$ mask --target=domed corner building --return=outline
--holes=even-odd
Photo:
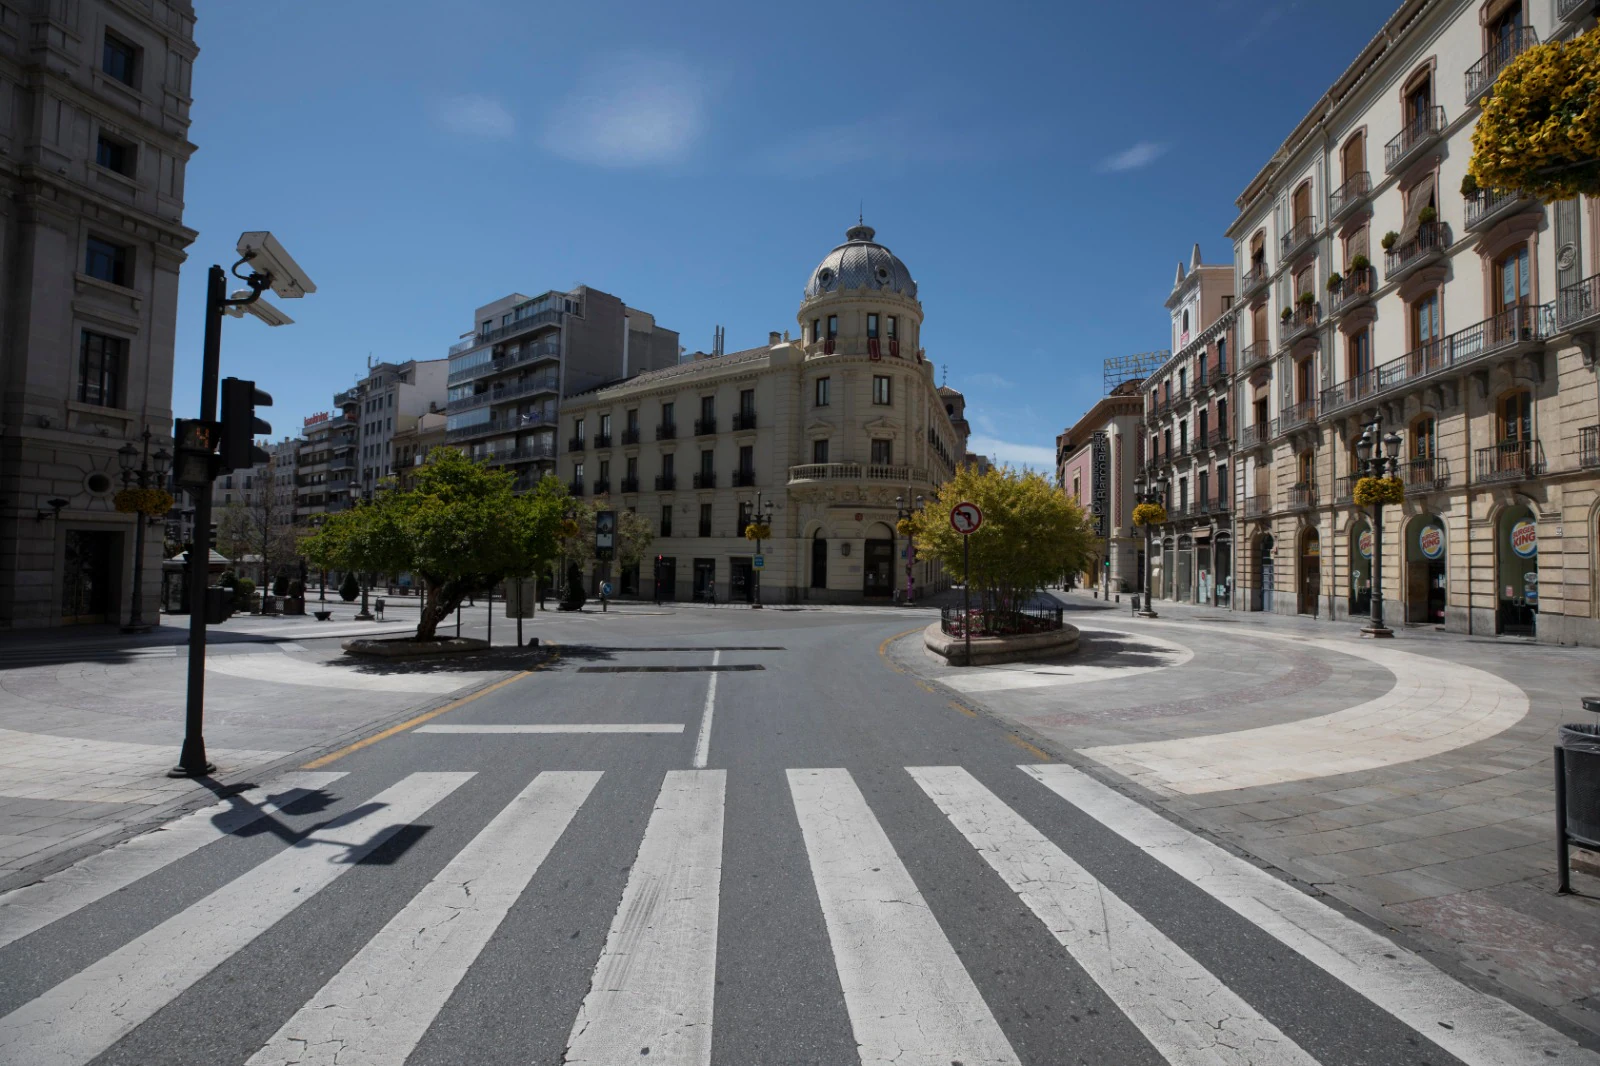
[[[559,471],[575,495],[604,499],[611,509],[643,514],[656,535],[642,561],[598,561],[588,579],[594,588],[608,580],[617,594],[650,599],[780,604],[886,602],[905,595],[908,581],[919,598],[949,585],[937,562],[915,558],[896,531],[897,510],[933,493],[964,461],[967,433],[959,392],[940,388],[919,341],[924,312],[909,267],[860,223],[810,272],[797,316],[798,331],[770,332],[766,345],[733,352],[695,352],[673,367],[645,372],[562,401]],[[743,535],[757,509],[770,511],[771,536],[758,545]]]

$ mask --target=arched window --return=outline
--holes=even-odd
[[[1190,332],[1190,317],[1189,312],[1186,308],[1182,314],[1182,333],[1186,335]]]
[[[1293,193],[1291,202],[1292,222],[1296,227],[1311,217],[1311,183],[1309,179],[1301,184]]]
[[[1348,185],[1359,178],[1365,179],[1367,171],[1365,149],[1365,131],[1358,131],[1346,141],[1341,151],[1342,181]]]

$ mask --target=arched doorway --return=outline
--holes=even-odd
[[[1443,625],[1445,620],[1448,542],[1443,522],[1435,515],[1418,515],[1408,523],[1406,535],[1406,598],[1405,619],[1407,623]]]
[[[1538,589],[1537,530],[1535,517],[1527,506],[1519,505],[1506,508],[1497,519],[1496,528],[1498,632],[1510,635],[1535,635],[1538,607]]]
[[[1320,585],[1320,538],[1316,528],[1307,528],[1301,534],[1299,551],[1297,613],[1318,615],[1318,596]]]
[[[1358,519],[1350,524],[1348,536],[1349,570],[1348,611],[1351,618],[1369,617],[1371,609],[1371,578],[1373,547],[1373,534],[1369,523],[1364,519]]]
[[[1194,563],[1195,555],[1193,537],[1187,533],[1177,537],[1177,562],[1176,599],[1181,602],[1190,602],[1194,597]]]
[[[1270,612],[1274,610],[1274,597],[1275,571],[1273,554],[1274,550],[1274,538],[1269,534],[1262,534],[1256,542],[1254,582],[1251,597],[1251,610]]]
[[[810,589],[826,589],[828,581],[828,542],[823,532],[819,530],[814,534],[811,546],[811,572]]]
[[[894,583],[893,569],[894,549],[893,531],[884,523],[876,523],[867,530],[863,556],[863,596],[875,598],[887,598],[892,595]]]
[[[1175,538],[1167,537],[1162,541],[1161,556],[1161,572],[1158,584],[1162,597],[1169,600],[1174,599],[1176,594],[1176,565]]]
[[[1232,561],[1231,538],[1227,533],[1217,535],[1214,549],[1215,583],[1215,603],[1220,606],[1232,606],[1231,596],[1232,588]]]

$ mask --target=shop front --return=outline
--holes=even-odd
[[[1302,614],[1318,615],[1318,599],[1321,573],[1320,560],[1320,539],[1316,528],[1306,528],[1301,535],[1299,554],[1297,612]]]
[[[1525,506],[1510,507],[1502,512],[1496,523],[1497,587],[1498,602],[1497,631],[1503,634],[1531,636],[1535,635],[1539,599],[1537,527],[1531,510]]]
[[[1219,606],[1232,607],[1232,551],[1231,536],[1226,533],[1219,533],[1216,538],[1213,552],[1214,562],[1214,602]]]
[[[1447,539],[1443,523],[1436,515],[1422,515],[1414,518],[1408,523],[1406,538],[1406,623],[1444,625],[1445,618],[1447,583]]]
[[[1369,617],[1371,610],[1371,575],[1374,537],[1370,526],[1365,520],[1359,520],[1351,524],[1348,537],[1349,569],[1348,613],[1351,618]]]
[[[1181,602],[1191,602],[1194,598],[1194,586],[1195,550],[1193,538],[1186,533],[1177,537],[1177,584],[1174,598]]]

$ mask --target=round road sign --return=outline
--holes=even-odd
[[[969,535],[979,529],[983,521],[983,515],[978,506],[969,502],[963,502],[958,504],[952,509],[950,521],[953,528],[962,535]]]

